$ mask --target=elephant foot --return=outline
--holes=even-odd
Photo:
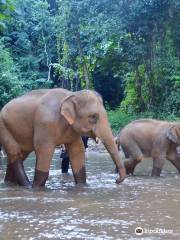
[[[161,169],[156,167],[153,167],[152,171],[151,176],[160,176],[161,172]]]
[[[18,160],[12,163],[8,164],[6,172],[5,181],[8,182],[16,183],[21,186],[23,186],[30,187],[31,185],[31,184],[25,172],[23,164],[21,160]]]
[[[17,183],[14,172],[12,165],[13,164],[8,164],[7,166],[6,173],[4,181],[6,182]]]
[[[129,174],[133,175],[135,167],[135,164],[126,162],[124,162],[124,164],[126,171],[127,175],[131,175]]]
[[[116,183],[119,184],[124,181],[124,180],[126,177],[126,169],[123,167],[121,167],[118,171],[120,176],[120,178],[119,176],[116,180]]]
[[[33,183],[33,187],[44,187],[47,179],[48,179],[49,173],[50,172],[44,172],[37,169],[35,169],[35,174]]]
[[[73,173],[76,185],[77,184],[86,184],[86,172],[85,167],[82,167],[77,173]]]
[[[133,175],[134,171],[134,167],[126,167],[126,171],[127,175]]]

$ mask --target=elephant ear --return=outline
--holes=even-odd
[[[172,141],[172,142],[177,143],[178,137],[176,129],[176,126],[173,126],[169,128],[167,132],[167,138]]]
[[[66,97],[63,101],[61,105],[60,112],[68,122],[71,126],[75,121],[76,116],[75,109],[75,102],[73,100],[75,99],[75,95],[71,95],[67,97]]]

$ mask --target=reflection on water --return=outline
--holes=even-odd
[[[98,240],[121,239],[180,239],[180,213],[179,209],[180,203],[180,178],[173,166],[167,163],[161,178],[153,178],[149,176],[151,169],[152,161],[146,160],[138,166],[135,172],[135,176],[127,178],[121,185],[115,185],[116,174],[113,173],[114,167],[107,154],[97,154],[92,152],[88,154],[87,165],[87,169],[88,185],[80,188],[74,185],[72,173],[67,176],[61,174],[60,167],[59,154],[55,154],[51,167],[50,176],[45,189],[38,191],[25,189],[21,187],[13,186],[7,186],[3,180],[5,172],[5,164],[3,164],[3,171],[0,172],[0,240],[28,239],[32,240],[41,239],[87,239]],[[140,227],[155,230],[153,229],[171,230],[171,233],[145,233],[139,237],[134,232],[136,227]],[[34,155],[31,155],[26,162],[26,170],[30,179],[33,180],[34,162]]]

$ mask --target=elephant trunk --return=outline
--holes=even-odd
[[[113,135],[108,122],[107,118],[105,118],[104,117],[103,122],[102,124],[102,120],[100,124],[98,124],[98,126],[94,131],[95,135],[99,138],[100,138],[115,164],[119,174],[118,180],[117,178],[116,183],[120,183],[121,182],[125,179],[126,175],[126,172],[124,167],[122,163],[121,162],[117,146],[114,139]]]

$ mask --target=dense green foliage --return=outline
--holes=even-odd
[[[180,116],[180,14],[180,2],[175,0],[103,0],[99,1],[91,0],[17,0],[11,1],[0,0],[0,97],[0,108],[4,105],[8,100],[22,93],[36,88],[53,87],[62,87],[73,90],[78,90],[84,88],[92,88],[101,93],[108,109],[118,109],[109,113],[110,119],[114,129],[133,119],[143,116],[162,118]]]
[[[0,68],[0,94],[1,98],[0,102],[2,106],[12,98],[22,93],[23,89],[23,82],[20,80],[18,79],[21,79],[20,74],[16,65],[13,61],[12,57],[10,55],[9,51],[4,46],[2,42],[0,42],[0,63],[1,61]]]
[[[168,114],[168,115],[163,112],[159,113],[160,112],[147,112],[135,113],[131,114],[123,111],[122,110],[121,108],[115,108],[117,109],[108,111],[108,115],[111,126],[114,134],[117,135],[117,134],[124,126],[132,121],[139,119],[143,119],[150,118],[160,119],[168,121],[180,121],[180,117],[179,117],[176,115],[172,114]]]

